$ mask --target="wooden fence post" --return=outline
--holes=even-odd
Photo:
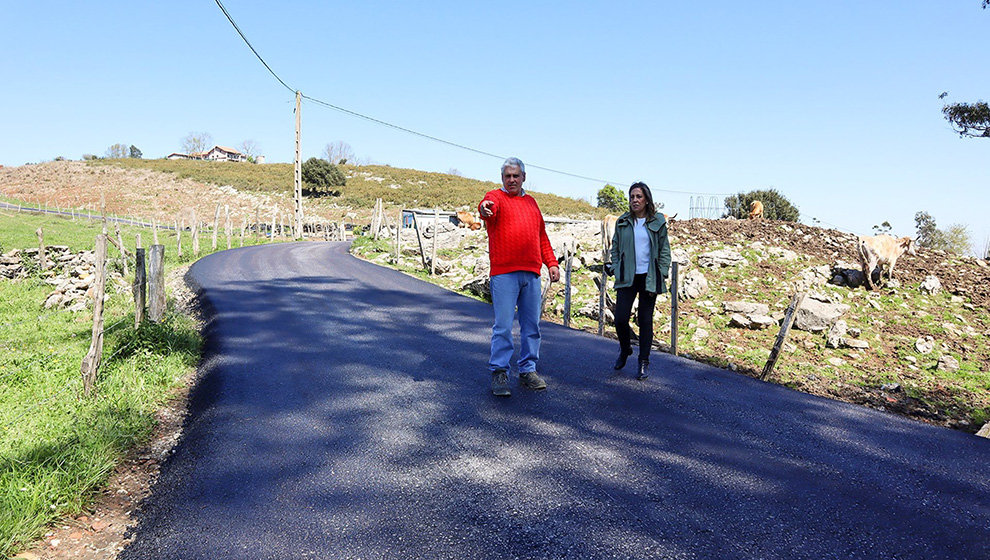
[[[107,237],[104,232],[96,236],[96,260],[95,264],[96,270],[96,278],[93,286],[94,292],[94,309],[91,345],[81,364],[81,370],[83,381],[84,393],[89,396],[94,386],[102,359],[104,320],[103,314],[105,285],[105,269],[107,254]]]
[[[242,224],[240,230],[240,241],[239,246],[244,247],[245,231],[247,228],[247,217],[243,215],[242,220]]]
[[[796,313],[806,295],[805,291],[794,294],[786,311],[785,316],[776,340],[763,370],[760,376],[760,380],[765,380],[772,371],[779,356],[782,346],[791,327]]]
[[[217,248],[217,238],[219,218],[221,206],[218,202],[215,210],[214,219],[212,230],[212,251],[215,252]]]
[[[149,298],[148,313],[148,317],[151,322],[158,323],[163,319],[165,313],[166,303],[165,285],[164,262],[164,246],[156,244],[151,247],[148,270]]]
[[[439,208],[435,206],[433,228],[433,240],[431,254],[431,275],[435,275],[436,261],[437,239],[439,235]]]
[[[678,285],[679,265],[677,261],[673,261],[671,265],[671,284],[670,288],[671,300],[671,334],[670,351],[673,355],[677,356],[678,328]]]
[[[564,305],[564,310],[563,325],[569,328],[571,315],[571,274],[572,270],[571,263],[570,247],[566,246],[564,254],[565,262],[565,282]]]
[[[232,245],[232,239],[231,241],[232,231],[232,224],[229,209],[229,205],[224,205],[225,219],[225,231],[227,250],[231,249]]]
[[[153,240],[153,244],[158,244],[158,228],[157,219],[153,218],[152,220]]]
[[[607,285],[607,281],[606,268],[609,263],[606,262],[610,255],[606,255],[606,242],[604,232],[602,238],[602,268],[600,278],[600,288],[598,308],[598,336],[604,336],[605,317],[604,315],[606,295]]]
[[[277,212],[273,209],[272,217],[269,242],[273,242],[275,238]]]
[[[402,218],[402,210],[400,207],[399,213],[400,217],[397,223],[396,231],[395,246],[395,262],[398,266],[401,252],[401,240]]]
[[[135,278],[133,288],[133,292],[135,304],[135,328],[138,328],[144,320],[144,316],[146,301],[146,294],[147,284],[145,258],[145,249],[139,246],[135,252]]]
[[[192,209],[191,226],[192,247],[194,258],[199,256],[200,249],[199,245],[198,226],[198,222],[195,208]]]
[[[118,248],[120,252],[123,265],[123,269],[122,271],[124,277],[128,276],[128,265],[127,252],[125,248],[119,224],[115,222],[114,226],[115,232],[117,238],[117,242]]]
[[[46,253],[46,249],[44,243],[43,230],[40,226],[36,231],[38,239],[39,245],[39,265],[42,271],[47,269],[48,265]]]

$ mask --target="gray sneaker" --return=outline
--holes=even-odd
[[[506,370],[497,370],[492,373],[492,379],[491,390],[494,396],[507,397],[511,396],[511,392],[508,385],[507,375]]]
[[[541,390],[546,389],[547,385],[545,381],[534,371],[532,372],[520,373],[520,383],[527,388],[534,390]]]

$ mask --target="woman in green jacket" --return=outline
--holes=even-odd
[[[611,263],[606,265],[607,273],[615,275],[616,300],[614,312],[615,326],[620,345],[620,354],[614,365],[615,370],[622,369],[632,352],[629,320],[634,299],[638,296],[639,355],[637,379],[646,379],[653,336],[653,315],[657,293],[667,293],[667,279],[671,262],[671,255],[666,221],[662,213],[657,212],[650,189],[645,183],[636,182],[629,189],[629,211],[617,219],[611,248]]]

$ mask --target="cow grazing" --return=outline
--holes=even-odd
[[[469,212],[463,211],[456,212],[456,216],[459,222],[457,227],[465,227],[474,230],[482,229],[482,222]]]
[[[672,215],[663,214],[665,220],[668,224],[673,222],[677,217],[676,213]]]
[[[916,256],[914,241],[910,236],[897,238],[884,234],[870,237],[860,237],[858,245],[861,267],[868,289],[872,290],[875,288],[872,278],[873,271],[880,267],[879,281],[883,281],[883,266],[886,265],[888,280],[892,278],[893,270],[898,258],[906,252]]]
[[[603,240],[603,249],[604,253],[603,257],[606,262],[609,260],[612,245],[612,241],[615,233],[615,228],[618,217],[614,215],[608,214],[602,219],[601,226],[601,233]]]
[[[764,208],[763,203],[759,200],[754,200],[750,204],[749,220],[763,219],[764,214]]]

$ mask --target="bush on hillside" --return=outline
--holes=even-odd
[[[628,209],[629,203],[624,193],[611,184],[606,184],[603,188],[598,191],[597,198],[597,206],[613,212],[624,212]]]
[[[740,219],[744,219],[748,217],[751,202],[755,200],[761,201],[763,205],[764,219],[791,221],[797,221],[800,215],[799,210],[794,205],[775,189],[756,190],[727,197],[724,202],[727,211],[723,217],[734,217]]]
[[[343,187],[346,182],[346,178],[339,168],[326,160],[313,157],[302,164],[301,174],[304,184],[303,193],[312,196],[339,196],[341,192],[339,187]]]

